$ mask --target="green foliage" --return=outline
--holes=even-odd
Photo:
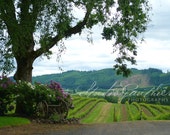
[[[41,76],[33,77],[33,82],[40,82],[45,84],[49,83],[51,79],[55,81],[56,81],[60,82],[62,86],[64,86],[65,89],[69,89],[73,90],[76,89],[77,91],[82,90],[87,90],[92,86],[90,85],[94,85],[94,88],[104,89],[108,89],[112,86],[115,81],[122,78],[121,76],[117,76],[114,70],[112,69],[102,69],[104,70],[94,71],[69,71],[58,74],[46,75]],[[95,83],[96,81],[96,85]]]
[[[148,14],[147,14],[150,9],[148,5],[148,1],[142,0],[129,1],[125,0],[122,0],[117,2],[118,6],[116,10],[118,14],[114,17],[113,22],[114,25],[106,26],[104,29],[103,36],[106,40],[110,40],[113,36],[116,40],[114,46],[114,47],[118,48],[115,51],[119,50],[119,55],[117,59],[115,60],[117,64],[114,67],[117,71],[118,74],[124,74],[122,75],[127,76],[130,74],[130,70],[127,67],[126,62],[131,62],[131,64],[135,64],[136,62],[135,58],[134,58],[137,54],[137,49],[136,45],[135,45],[137,41],[136,39],[138,36],[138,34],[143,32],[146,30],[146,26],[148,21]],[[129,54],[131,55],[126,55]]]
[[[165,113],[167,114],[163,114],[156,117],[156,120],[170,120],[170,113]]]
[[[14,107],[12,104],[14,100],[14,96],[13,92],[14,88],[14,83],[8,78],[4,76],[1,76],[0,79],[0,116],[3,115],[4,115],[15,108]]]
[[[14,63],[13,65],[14,61],[12,58],[13,58],[13,54],[11,54],[10,50],[12,49],[10,48],[3,48],[2,50],[2,46],[3,42],[2,44],[1,40],[0,38],[0,49],[1,47],[0,52],[0,70],[3,75],[7,75],[12,72],[15,68]]]
[[[35,86],[34,87],[31,83],[25,82],[21,82],[17,84],[16,89],[16,113],[19,115],[32,116],[36,114],[36,108],[38,103],[44,100],[48,102],[48,103],[56,100],[55,93],[49,89],[48,90],[47,86],[39,84],[35,84]]]
[[[33,116],[35,116],[37,112],[37,106],[39,102],[46,101],[48,105],[49,104],[59,105],[61,101],[65,101],[70,109],[72,106],[72,100],[70,95],[63,90],[59,83],[55,82],[52,81],[49,85],[45,85],[37,83],[35,83],[35,85],[30,84],[32,83],[25,82],[21,82],[18,84],[17,85],[16,95],[17,93],[16,102],[16,113],[20,115]]]
[[[37,106],[40,102],[45,101],[49,104],[58,104],[62,101],[65,101],[70,109],[72,106],[72,100],[70,95],[63,90],[59,83],[53,82],[47,86],[42,84],[36,83],[33,86],[31,83],[27,82],[20,81],[16,84],[15,84],[10,80],[6,77],[5,78],[4,76],[0,78],[0,115],[4,115],[9,113],[12,109],[15,109],[14,106],[16,106],[16,107],[15,113],[20,116],[36,116],[37,112]]]
[[[109,102],[114,103],[118,103],[119,98],[120,97],[111,95],[109,96],[105,96],[105,99]]]
[[[57,121],[61,120],[61,116],[56,112],[55,114],[51,115],[49,119],[53,121]]]

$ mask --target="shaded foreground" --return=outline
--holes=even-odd
[[[37,124],[33,124],[22,126],[12,127],[8,127],[0,129],[0,134],[11,135],[104,135],[102,134],[109,135],[169,135],[170,131],[170,121],[138,121],[134,122],[119,122],[111,124],[92,124],[86,125],[82,124],[78,125],[57,125]]]

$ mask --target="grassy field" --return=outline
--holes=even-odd
[[[69,118],[76,117],[76,118],[80,118],[81,123],[110,123],[120,121],[129,121],[142,120],[140,119],[147,120],[169,120],[170,118],[170,106],[156,105],[152,104],[140,103],[133,102],[135,103],[130,104],[127,102],[124,104],[116,104],[110,103],[103,99],[97,98],[91,98],[83,97],[79,96],[81,97],[76,97],[74,101],[73,99],[74,106],[75,104],[75,109],[70,111],[69,114]]]
[[[0,119],[0,129],[2,127],[11,126],[22,125],[26,124],[30,124],[30,121],[28,119],[24,118],[17,117],[13,117],[1,116]]]

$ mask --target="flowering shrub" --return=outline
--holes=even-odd
[[[66,99],[68,97],[68,93],[64,92],[64,88],[63,90],[61,86],[58,82],[51,81],[51,82],[48,86],[48,87],[56,92],[56,96],[58,97],[55,97],[59,100],[62,99]]]
[[[0,115],[3,115],[9,111],[13,109],[13,107],[11,105],[14,99],[14,96],[12,92],[13,92],[13,88],[14,84],[10,79],[5,76],[0,76]]]
[[[16,114],[20,115],[31,116],[35,116],[37,112],[36,113],[38,103],[45,101],[49,104],[60,104],[62,99],[65,103],[66,101],[68,105],[72,105],[72,100],[70,95],[64,91],[59,83],[52,81],[51,82],[49,85],[44,85],[39,83],[35,83],[35,85],[30,84],[32,83],[24,82],[19,82],[16,87],[16,108]]]
[[[16,93],[16,114],[21,115],[29,116],[33,116],[36,115],[37,104],[42,101],[44,100],[48,102],[54,101],[55,99],[55,93],[49,89],[48,88],[47,86],[40,84],[36,83],[35,85],[30,84],[32,83],[26,82],[20,82],[17,84]]]
[[[63,100],[68,103],[69,107],[71,108],[73,106],[72,103],[72,99],[70,95],[64,91],[64,90],[58,82],[52,81],[51,81],[49,85],[48,83],[48,87],[53,90],[56,94],[56,102],[60,102],[60,100]]]
[[[34,85],[28,82],[24,82],[20,81],[16,84],[6,77],[2,76],[0,79],[0,115],[3,115],[8,112],[8,111],[11,107],[10,108],[11,103],[16,105],[15,113],[20,116],[35,116],[36,114],[38,102],[39,104],[41,101],[45,101],[49,104],[58,104],[62,102],[60,101],[66,101],[69,106],[70,104],[69,108],[72,104],[72,100],[70,95],[63,90],[59,83],[51,81],[52,82],[48,85],[45,85],[37,83]]]

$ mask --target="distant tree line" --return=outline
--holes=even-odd
[[[92,87],[98,89],[108,89],[117,81],[128,80],[131,78],[125,78],[119,75],[116,75],[116,72],[112,69],[102,69],[104,70],[100,70],[96,71],[97,70],[91,71],[74,71],[74,70],[61,73],[57,74],[44,75],[35,77],[33,77],[33,82],[38,82],[46,84],[50,83],[51,80],[54,80],[58,82],[66,89],[70,89],[75,90],[75,89],[80,90],[87,90],[93,85]],[[143,87],[138,89],[144,90],[146,87],[160,86],[158,85],[162,84],[166,84],[170,83],[170,73],[164,73],[160,70],[158,69],[151,68],[142,70],[132,69],[133,75],[131,76],[139,74],[143,75],[147,75],[148,77],[149,86],[142,86]]]

